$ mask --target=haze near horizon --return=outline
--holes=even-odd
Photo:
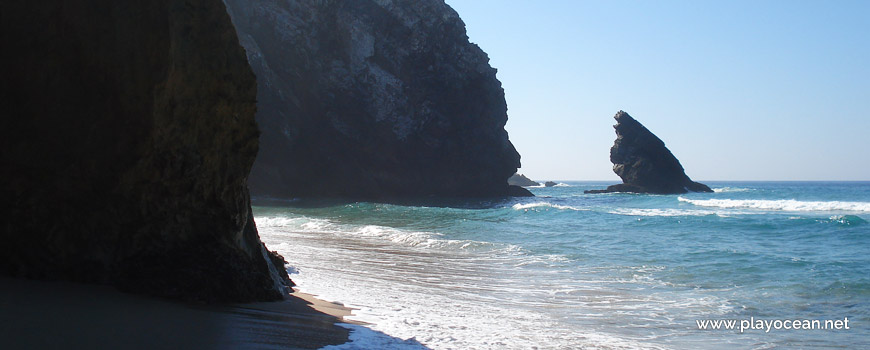
[[[521,172],[533,179],[576,180],[619,180],[610,168],[609,149],[615,138],[612,115],[623,109],[661,138],[694,180],[870,180],[870,163],[868,159],[870,120],[864,114],[870,105],[870,2],[743,1],[731,2],[687,1],[637,2],[619,1],[558,1],[536,2],[493,0],[447,0],[465,22],[470,40],[487,52],[505,90],[509,119],[506,129],[523,158]]]

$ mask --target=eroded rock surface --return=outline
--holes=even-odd
[[[619,111],[615,116],[617,123],[614,127],[617,135],[617,139],[611,149],[610,156],[614,172],[623,180],[623,184],[613,185],[604,190],[597,190],[585,191],[589,193],[624,192],[666,194],[677,194],[689,192],[713,192],[708,186],[692,181],[686,174],[681,164],[665,145],[664,142],[624,111]]]
[[[469,42],[462,19],[442,0],[225,0],[259,83],[257,119],[262,130],[260,151],[249,181],[253,195],[285,197],[336,196],[376,198],[418,196],[481,196],[532,195],[523,188],[509,187],[507,180],[520,165],[520,158],[504,128],[507,118],[504,93],[486,54],[476,45]]]
[[[33,1],[9,0],[0,5],[0,32],[2,36],[2,87],[0,141],[2,145],[0,195],[3,199],[0,273],[20,277],[69,280],[112,284],[133,292],[201,301],[243,301],[280,299],[283,294],[283,266],[274,266],[256,232],[245,182],[258,150],[258,130],[255,122],[256,82],[221,0],[95,1]]]

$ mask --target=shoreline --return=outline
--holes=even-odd
[[[0,348],[38,348],[42,349],[99,348],[147,349],[162,348],[211,349],[318,349],[325,346],[342,344],[349,341],[349,330],[335,324],[355,322],[344,320],[353,310],[340,304],[323,301],[309,294],[294,292],[284,301],[216,305],[192,304],[139,295],[125,294],[109,286],[91,285],[66,282],[26,280],[0,276]]]
[[[309,304],[309,307],[317,311],[337,318],[337,323],[343,323],[364,326],[368,324],[365,322],[347,319],[344,317],[352,316],[355,308],[348,307],[341,303],[327,301],[320,299],[315,295],[307,293],[301,292],[297,287],[293,287],[294,292],[290,296],[300,299]]]

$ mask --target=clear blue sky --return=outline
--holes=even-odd
[[[446,0],[463,18],[471,41],[488,53],[506,92],[509,118],[507,129],[522,158],[522,173],[539,180],[618,180],[611,170],[608,151],[615,138],[612,115],[623,109],[658,135],[681,161],[689,176],[696,180],[870,180],[870,1],[602,1]]]

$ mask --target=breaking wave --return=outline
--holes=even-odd
[[[774,200],[745,200],[723,199],[715,199],[695,200],[682,197],[678,197],[679,201],[688,203],[699,206],[725,208],[745,208],[769,210],[790,211],[806,211],[811,212],[824,211],[870,212],[870,202],[823,201]]]
[[[713,188],[712,190],[716,193],[737,192],[747,192],[751,190],[747,188],[731,187],[723,187],[721,188]]]
[[[338,234],[345,237],[367,238],[371,239],[386,240],[394,243],[413,247],[428,248],[440,248],[470,250],[482,249],[487,250],[517,250],[518,246],[468,240],[445,239],[441,233],[435,232],[405,230],[379,225],[348,225],[336,223],[326,219],[302,217],[289,218],[285,217],[255,217],[256,225],[261,229],[284,230],[303,232],[327,233]]]
[[[631,216],[664,217],[700,216],[715,215],[721,217],[728,217],[730,216],[745,213],[708,210],[669,209],[663,209],[627,208],[616,208],[607,212],[611,214]]]
[[[513,205],[512,208],[516,210],[526,210],[538,208],[553,208],[561,210],[565,210],[584,211],[589,209],[585,209],[571,206],[560,205],[546,202],[538,202],[534,203],[521,204],[519,203]]]

